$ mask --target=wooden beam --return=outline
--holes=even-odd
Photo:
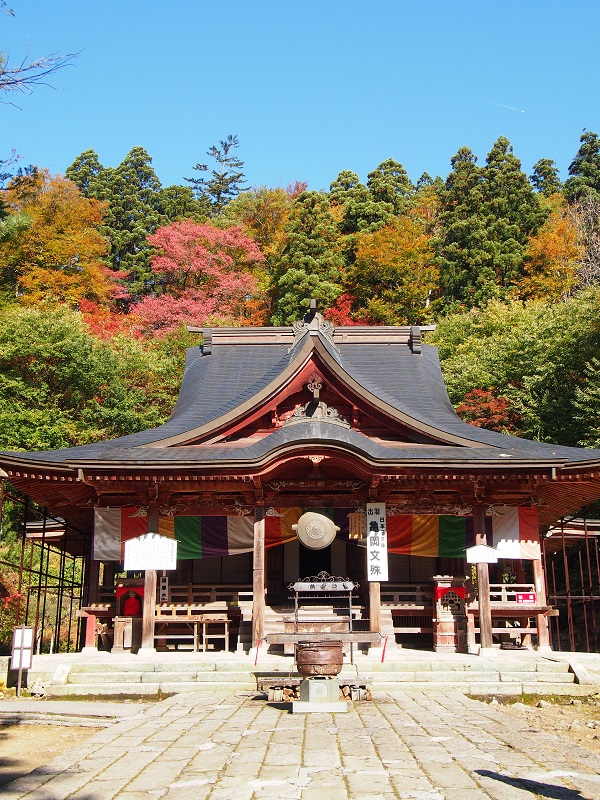
[[[376,581],[369,581],[369,628],[371,632],[376,632],[381,633],[381,601],[380,582]]]
[[[253,598],[252,621],[252,646],[256,648],[264,637],[265,588],[265,520],[264,516],[265,512],[263,507],[255,507],[254,535],[253,564]]]
[[[155,625],[156,598],[157,584],[157,575],[156,570],[145,570],[142,622],[142,639],[141,650],[148,652],[155,651],[154,637]],[[158,508],[155,506],[148,506],[148,524],[147,528],[148,532],[158,532]]]
[[[536,601],[537,605],[546,606],[547,602],[545,582],[543,565],[540,559],[534,559],[532,562],[534,583],[536,592]],[[547,616],[542,614],[536,617],[538,636],[538,650],[542,650],[547,651],[551,649],[548,620]]]
[[[141,649],[147,652],[155,650],[154,643],[154,633],[156,598],[157,576],[156,570],[145,570],[144,589],[142,627],[142,642]]]
[[[476,563],[480,632],[480,651],[490,650],[493,646],[492,623],[490,600],[489,567],[487,563]],[[475,539],[475,545],[486,545],[485,524],[485,506],[479,504],[474,506],[473,511]]]

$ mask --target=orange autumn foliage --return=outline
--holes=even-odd
[[[111,271],[104,265],[103,258],[109,252],[109,243],[99,232],[106,206],[103,202],[85,198],[74,183],[61,176],[52,176],[45,170],[17,178],[10,183],[4,195],[5,205],[9,213],[25,215],[29,222],[27,227],[0,245],[4,283],[12,282],[15,291],[25,305],[60,304],[76,307],[83,297],[103,304],[126,294],[118,281],[123,275]]]
[[[535,236],[529,240],[526,253],[524,275],[516,286],[517,295],[521,299],[534,299],[551,300],[565,297],[576,286],[578,265],[583,256],[583,249],[578,243],[576,226],[561,195],[556,194],[545,200],[551,209],[548,219]]]

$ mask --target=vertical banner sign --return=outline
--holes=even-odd
[[[365,516],[361,513],[348,513],[349,529],[349,538],[353,540],[361,540],[364,538],[365,530]]]
[[[161,576],[159,579],[159,602],[169,602],[169,578],[166,576]]]
[[[384,582],[388,580],[387,533],[385,503],[371,503],[366,505],[367,515],[367,575],[368,581],[377,581]]]

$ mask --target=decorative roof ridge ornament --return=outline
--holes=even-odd
[[[328,406],[325,402],[320,399],[320,392],[323,387],[322,378],[317,373],[313,373],[305,387],[314,395],[306,404],[296,406],[293,412],[284,422],[283,427],[303,422],[326,421],[346,428],[350,428],[350,423],[343,418],[335,408]]]
[[[308,333],[320,333],[324,336],[338,354],[340,352],[338,347],[334,344],[334,337],[335,327],[333,323],[325,319],[316,309],[316,300],[311,298],[309,309],[304,318],[293,323],[292,328],[294,339],[294,343],[288,352],[292,352],[299,342]]]
[[[421,354],[422,350],[422,326],[411,326],[410,333],[410,347],[414,355],[415,354]]]
[[[323,401],[316,402],[311,400],[303,406],[298,406],[290,417],[285,422],[282,427],[286,427],[295,424],[306,422],[326,422],[335,424],[348,429],[351,427],[349,422],[343,418],[335,408],[329,406]]]

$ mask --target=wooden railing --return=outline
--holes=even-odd
[[[212,609],[213,604],[208,604],[209,610],[207,614],[207,604],[189,603],[160,603],[156,605],[155,618],[155,637],[160,645],[165,645],[168,640],[192,640],[194,652],[200,649],[206,650],[209,640],[222,639],[226,650],[230,649],[230,628],[239,629],[239,617],[229,618],[226,608],[221,612]]]
[[[536,604],[536,592],[534,584],[490,584],[490,602],[503,604],[508,603],[521,603]],[[528,596],[533,596],[532,600],[528,600]]]
[[[492,607],[497,606],[510,604],[535,606],[537,603],[537,597],[535,587],[531,582],[527,584],[490,584],[490,603]],[[478,605],[476,596],[468,604],[470,608]]]
[[[229,584],[217,586],[216,585],[191,584],[169,586],[169,602],[174,603],[208,604],[221,603],[237,605],[241,602],[252,601],[252,588],[250,584]]]
[[[381,603],[382,609],[390,609],[393,622],[393,629],[395,634],[428,634],[433,632],[433,616],[434,608],[432,584],[387,584],[381,587]]]
[[[388,606],[399,607],[409,609],[433,609],[433,584],[395,584],[389,583],[381,587],[381,602],[382,606]]]

